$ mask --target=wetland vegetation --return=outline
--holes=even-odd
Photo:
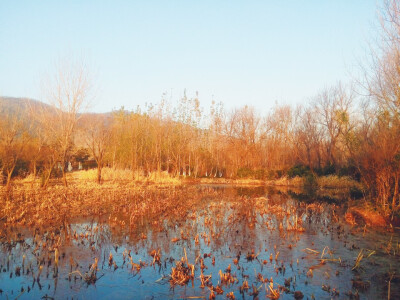
[[[264,116],[249,105],[230,110],[214,100],[209,108],[201,107],[199,92],[190,96],[185,90],[177,103],[171,103],[166,92],[158,104],[147,104],[134,110],[118,109],[108,113],[90,113],[88,106],[93,84],[85,64],[68,61],[59,64],[45,85],[44,102],[0,96],[0,299],[54,299],[109,298],[262,299],[400,299],[400,3],[389,0],[382,6],[380,36],[361,66],[362,74],[352,82],[340,83],[324,88],[307,102],[297,106],[277,104]]]
[[[0,257],[0,297],[7,299],[56,298],[160,298],[213,299],[222,295],[230,299],[254,298],[287,299],[327,299],[336,298],[359,299],[387,298],[389,290],[391,299],[399,298],[400,239],[399,230],[375,229],[360,221],[349,223],[345,216],[346,207],[333,203],[297,200],[294,196],[299,193],[263,187],[236,187],[224,185],[154,186],[105,184],[101,186],[73,187],[52,186],[45,190],[32,190],[22,187],[13,191],[13,201],[3,205],[1,226]]]

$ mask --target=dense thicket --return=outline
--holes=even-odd
[[[9,186],[12,176],[22,172],[36,174],[40,172],[45,187],[52,175],[60,171],[67,186],[65,171],[78,166],[86,167],[90,158],[98,171],[98,181],[101,182],[101,168],[106,166],[131,170],[132,180],[139,175],[166,172],[173,176],[273,179],[284,175],[309,174],[319,175],[330,174],[347,175],[362,181],[368,188],[371,198],[387,212],[400,210],[399,186],[400,166],[400,16],[398,1],[386,1],[382,21],[382,33],[378,45],[369,57],[371,61],[363,79],[356,85],[344,85],[340,83],[332,87],[326,88],[312,98],[307,104],[295,107],[277,104],[267,115],[261,115],[248,105],[228,112],[221,103],[213,103],[208,113],[204,113],[197,96],[189,97],[185,94],[175,105],[164,101],[157,105],[134,111],[119,110],[109,114],[79,114],[83,107],[88,85],[84,70],[80,69],[76,72],[57,73],[49,97],[51,106],[37,106],[28,108],[30,122],[22,122],[15,112],[11,113],[5,106],[0,107],[3,116],[0,120],[0,161],[5,183]],[[360,96],[360,91],[367,95]]]

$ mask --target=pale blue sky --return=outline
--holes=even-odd
[[[91,67],[94,82],[97,86],[95,111],[106,111],[123,106],[129,110],[146,102],[158,103],[163,92],[172,93],[172,100],[179,99],[185,88],[191,97],[198,90],[202,106],[209,107],[212,98],[223,103],[229,108],[250,104],[263,111],[271,107],[275,102],[293,104],[304,102],[324,87],[334,84],[339,80],[348,81],[357,58],[365,55],[367,41],[373,34],[376,22],[377,0],[243,1],[169,1],[16,1],[0,0],[0,95],[41,99],[40,83],[45,74],[52,71],[54,64],[61,56],[84,56]]]

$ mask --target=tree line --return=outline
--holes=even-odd
[[[83,113],[91,86],[85,67],[60,68],[50,81],[47,98],[50,105],[37,105],[20,109],[28,112],[29,118],[21,118],[18,112],[9,112],[6,107],[0,107],[3,116],[0,120],[0,169],[4,176],[4,182],[9,188],[13,176],[18,174],[18,168],[36,177],[38,172],[43,179],[43,187],[47,186],[51,177],[59,172],[64,184],[68,184],[66,174],[67,166],[79,153],[86,152],[95,162],[98,172],[97,181],[101,183],[102,167],[129,169],[133,180],[140,174],[167,172],[170,176],[276,179],[297,169],[315,175],[337,174],[350,176],[364,183],[376,204],[386,211],[398,211],[400,207],[399,187],[400,163],[400,13],[398,1],[386,1],[381,20],[381,34],[378,45],[368,57],[368,65],[360,78],[349,84],[338,83],[334,86],[323,89],[305,104],[296,106],[275,105],[268,114],[262,115],[249,105],[227,111],[221,103],[213,102],[206,114],[197,95],[190,97],[185,93],[176,104],[163,100],[158,104],[130,111],[122,109],[108,114],[97,114]]]

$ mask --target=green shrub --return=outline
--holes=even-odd
[[[357,181],[360,181],[361,179],[361,175],[359,171],[356,166],[354,166],[350,161],[350,164],[346,166],[341,167],[338,172],[339,177],[348,176],[352,178]]]
[[[293,178],[297,176],[300,177],[305,177],[313,173],[309,170],[311,169],[307,166],[301,165],[296,165],[294,166],[288,170],[287,175],[288,173],[289,178]]]
[[[331,175],[336,173],[336,169],[335,165],[329,162],[326,165],[321,168],[319,168],[315,170],[318,175],[320,176],[324,176]]]
[[[283,177],[286,172],[285,172],[282,170],[267,170],[269,171],[264,171],[264,179],[271,180],[276,180]]]
[[[317,183],[315,175],[312,173],[310,172],[304,176],[305,180],[304,181],[304,185],[308,187],[316,187],[317,185]]]
[[[364,197],[362,196],[364,196],[362,191],[358,188],[354,186],[350,188],[350,197],[354,199],[360,199]]]

